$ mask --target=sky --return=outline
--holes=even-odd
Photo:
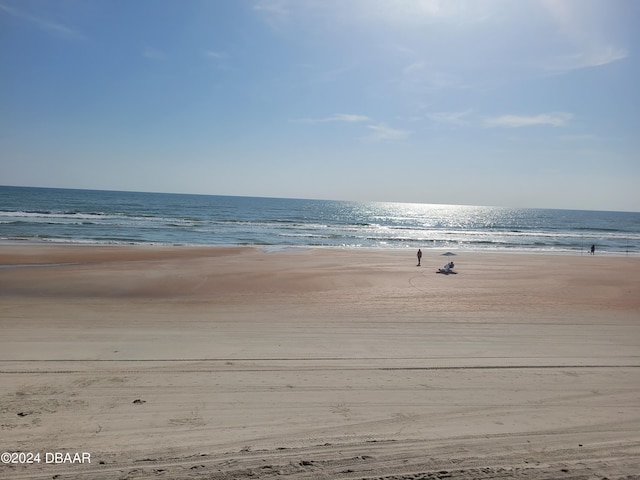
[[[580,209],[640,211],[640,1],[627,0],[0,0],[0,185],[8,185],[301,198]]]

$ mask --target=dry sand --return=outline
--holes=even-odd
[[[419,268],[413,251],[314,249],[268,253],[249,248],[123,247],[23,245],[0,245],[0,451],[41,453],[41,464],[0,464],[0,478],[119,479],[317,478],[460,479],[526,478],[535,479],[640,478],[640,257],[456,253],[456,276],[434,274],[449,258],[427,249]],[[91,464],[46,464],[46,453],[90,453]]]

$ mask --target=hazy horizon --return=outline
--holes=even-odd
[[[340,202],[367,203],[432,206],[471,207],[483,207],[494,208],[536,210],[557,210],[596,211],[616,213],[640,213],[640,211],[630,210],[577,209],[565,208],[553,208],[530,206],[516,206],[468,204],[455,204],[435,203],[413,202],[406,202],[390,200],[354,200],[334,198],[285,197],[281,196],[236,195],[209,193],[187,192],[169,192],[153,191],[131,190],[124,190],[81,188],[54,187],[44,186],[8,185],[0,185],[0,188],[4,187],[15,188],[27,188],[65,190],[94,191],[99,192],[130,193],[166,195],[182,195],[249,198],[258,199],[262,198],[266,199],[287,200],[317,201]]]

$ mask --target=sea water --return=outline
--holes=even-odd
[[[585,253],[594,244],[598,253],[640,255],[640,213],[620,212],[509,208],[473,206],[315,200],[80,190],[0,186],[0,240],[53,242],[123,244],[218,245],[248,245],[274,249],[286,247],[405,248],[418,249],[565,252]]]

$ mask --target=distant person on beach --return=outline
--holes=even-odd
[[[417,256],[418,262],[417,266],[421,266],[421,263],[422,253],[420,248],[417,253]]]
[[[592,245],[590,249],[591,256],[592,255],[596,254],[595,253],[595,245]]]
[[[452,261],[448,263],[443,267],[444,272],[448,273],[452,270],[454,266],[454,262]]]

